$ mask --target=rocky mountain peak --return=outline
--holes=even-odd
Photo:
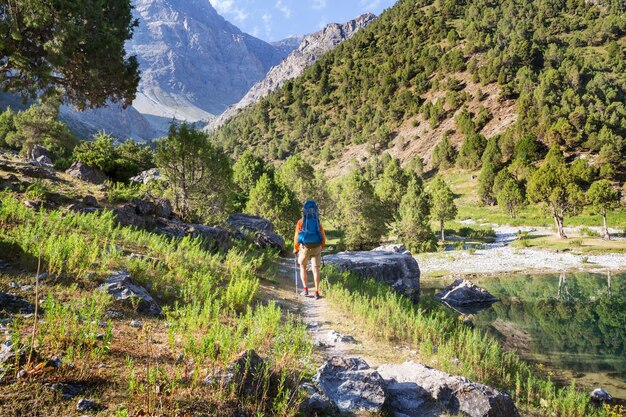
[[[255,84],[239,102],[228,109],[214,121],[209,124],[207,129],[213,129],[219,127],[245,107],[255,103],[280,87],[288,80],[299,76],[306,67],[314,63],[325,53],[329,51],[361,29],[365,27],[377,17],[371,13],[366,13],[354,19],[342,24],[334,23],[329,24],[319,31],[305,37],[297,48],[284,60],[270,70],[264,79]]]

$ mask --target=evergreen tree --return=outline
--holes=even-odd
[[[593,183],[587,192],[587,198],[589,203],[596,213],[601,215],[603,219],[603,226],[604,230],[603,235],[604,239],[610,240],[610,236],[607,223],[607,213],[611,210],[617,208],[619,205],[619,191],[613,187],[609,181],[602,179]]]
[[[167,181],[174,196],[174,206],[184,219],[200,220],[210,222],[216,222],[225,218],[232,203],[233,183],[231,161],[221,148],[216,147],[207,140],[206,134],[186,124],[176,125],[172,123],[167,137],[158,144],[155,156],[156,165]]]
[[[495,171],[501,170],[502,164],[502,153],[499,146],[498,141],[499,136],[495,136],[487,139],[487,144],[481,158],[483,165],[487,164],[491,164]]]
[[[108,99],[115,101],[121,100],[128,104],[133,101],[139,80],[139,67],[135,56],[127,56],[124,45],[131,37],[134,29],[138,23],[132,16],[132,8],[130,0],[91,1],[72,1],[12,0],[3,2],[0,8],[0,30],[1,36],[0,53],[3,63],[0,67],[0,82],[4,89],[34,98],[38,94],[49,94],[58,89],[68,101],[82,109],[86,106],[103,106]]]
[[[316,192],[316,177],[314,168],[299,155],[293,155],[286,159],[279,169],[279,173],[281,180],[291,188],[295,193],[299,201],[303,202],[309,199],[313,199]]]
[[[442,139],[435,147],[433,151],[431,165],[432,163],[433,168],[443,170],[449,168],[453,166],[455,162],[457,153],[456,150],[451,143],[447,135],[444,135]]]
[[[486,139],[481,134],[469,134],[463,142],[458,154],[456,162],[460,168],[473,170],[478,169],[481,165],[481,158],[486,146]]]
[[[273,174],[272,168],[266,164],[262,158],[248,150],[246,150],[237,160],[233,166],[233,180],[235,184],[243,194],[248,195],[254,187],[263,174]]]
[[[521,189],[517,181],[512,178],[508,178],[501,187],[496,195],[497,201],[499,206],[507,211],[507,212],[512,218],[516,218],[519,211],[525,204],[525,200]]]
[[[484,164],[480,172],[478,179],[478,193],[480,201],[484,205],[494,205],[496,200],[495,195],[493,191],[493,187],[496,175],[495,169],[492,163],[488,162],[489,163]]]
[[[374,192],[385,208],[385,218],[389,221],[393,220],[397,215],[401,200],[406,191],[408,179],[400,165],[399,160],[394,158],[387,165],[382,175],[376,184]]]
[[[58,120],[59,112],[59,102],[55,100],[48,100],[39,104],[34,104],[26,110],[18,112],[13,118],[14,130],[8,132],[5,138],[6,143],[13,148],[21,149],[24,154],[28,155],[34,146],[38,144],[46,147],[57,156],[63,156],[68,155],[71,150],[78,142],[65,123]]]
[[[428,188],[429,193],[431,197],[432,206],[431,213],[434,219],[438,221],[440,225],[440,230],[441,240],[445,242],[445,220],[453,220],[457,214],[457,207],[454,202],[454,196],[451,190],[445,181],[441,177],[437,176],[431,182]]]
[[[9,106],[4,112],[0,113],[0,147],[8,146],[6,139],[9,134],[15,131],[15,125],[14,121],[16,114]]]
[[[430,197],[424,189],[422,179],[413,175],[408,183],[407,189],[401,200],[399,211],[399,237],[403,244],[412,252],[424,252],[436,250],[436,240],[429,223],[431,206]]]
[[[301,204],[298,201],[295,194],[281,181],[271,174],[264,173],[259,179],[251,190],[245,211],[250,214],[260,216],[269,220],[275,225],[277,233],[281,234],[285,239],[289,238],[293,232],[296,223],[300,215]]]
[[[337,204],[339,226],[344,233],[343,242],[348,250],[357,250],[370,249],[378,245],[386,230],[384,218],[381,214],[382,209],[380,201],[376,197],[372,186],[359,171],[355,170],[343,181]]]
[[[546,205],[555,222],[558,236],[562,238],[566,238],[563,228],[564,215],[569,214],[574,214],[578,212],[582,206],[584,201],[584,196],[578,186],[574,181],[570,171],[564,161],[563,155],[558,146],[553,146],[550,150],[545,160],[542,165],[532,176],[529,181],[527,193],[530,200],[536,203],[541,203]]]

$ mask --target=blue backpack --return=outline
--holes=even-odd
[[[302,228],[298,235],[298,243],[302,244],[308,248],[312,248],[319,247],[322,243],[322,236],[319,218],[318,206],[313,200],[307,200],[303,207]]]

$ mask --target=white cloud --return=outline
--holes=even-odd
[[[248,17],[249,15],[245,10],[241,9],[235,9],[234,12],[234,20],[239,23],[243,23]]]
[[[228,13],[234,10],[234,0],[210,0],[214,8],[221,14]]]
[[[317,10],[322,10],[326,8],[327,4],[326,5],[326,0],[313,0],[311,6],[312,9]]]
[[[284,18],[290,19],[291,17],[291,9],[285,4],[284,4],[282,0],[277,0],[277,1],[275,5],[276,9],[280,11],[286,17]]]

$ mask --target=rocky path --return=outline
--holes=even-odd
[[[358,357],[364,359],[372,368],[384,363],[399,362],[416,358],[408,349],[395,347],[390,344],[369,338],[353,319],[334,308],[322,292],[322,299],[316,300],[311,297],[305,297],[296,293],[294,279],[295,267],[294,258],[280,259],[277,266],[276,281],[266,286],[265,290],[273,300],[298,316],[306,323],[314,341],[314,354],[316,363],[320,364],[333,356]],[[302,284],[298,280],[298,290],[302,292]],[[311,272],[309,272],[309,282],[313,281]],[[322,281],[324,275],[322,270]]]

